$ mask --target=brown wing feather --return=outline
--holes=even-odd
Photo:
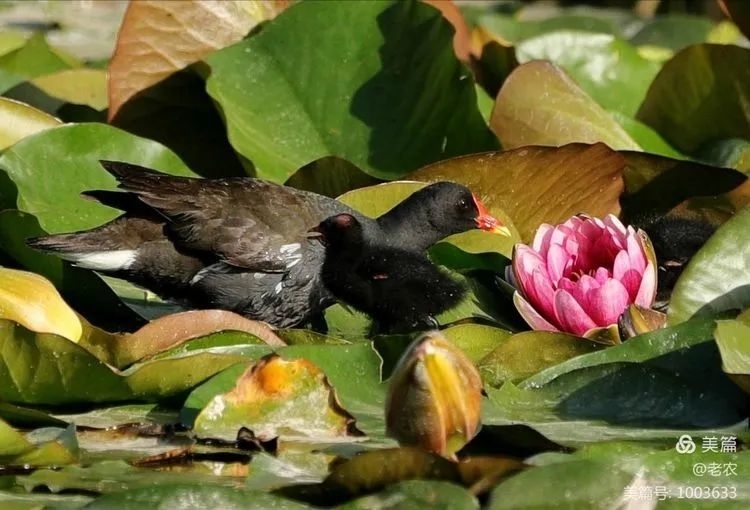
[[[327,217],[332,205],[323,203],[318,206],[308,193],[257,179],[242,177],[223,179],[206,179],[172,176],[126,163],[102,161],[102,165],[118,179],[120,188],[136,194],[145,203],[169,217],[168,227],[174,242],[190,250],[213,253],[226,263],[254,270],[271,272],[284,271],[291,260],[300,256],[308,248],[307,230]],[[300,243],[299,251],[287,248],[295,243]]]

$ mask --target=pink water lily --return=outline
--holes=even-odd
[[[656,267],[652,249],[645,233],[630,226],[626,228],[614,214],[601,219],[578,215],[557,226],[542,224],[537,231],[532,246],[517,244],[513,250],[511,279],[517,290],[514,295],[515,306],[528,324],[535,330],[560,331],[585,336],[600,328],[606,328],[618,323],[618,319],[628,306],[634,303],[647,309],[652,306],[656,293]]]

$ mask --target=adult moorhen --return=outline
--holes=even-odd
[[[431,262],[424,254],[399,247],[373,245],[367,240],[362,224],[351,214],[343,213],[328,218],[311,230],[320,234],[318,239],[326,248],[326,255],[321,274],[324,285],[339,299],[358,310],[367,314],[373,319],[372,334],[405,333],[417,330],[435,329],[438,325],[435,316],[457,305],[467,292],[464,286]]]
[[[359,220],[367,245],[395,247],[418,253],[448,235],[476,228],[508,235],[508,229],[487,213],[485,206],[465,187],[451,182],[439,182],[424,187],[375,220],[362,215],[334,199],[249,177],[206,179],[173,176],[124,162],[100,161],[105,169],[117,178],[120,188],[128,192],[92,191],[83,194],[124,211],[123,215],[99,227],[87,231],[38,237],[27,241],[30,246],[55,254],[80,266],[130,281],[163,297],[193,308],[217,308],[229,310],[278,327],[291,327],[310,322],[335,300],[319,279],[325,253],[324,246],[309,239],[309,229],[328,217],[346,212]]]

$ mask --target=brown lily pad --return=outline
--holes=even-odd
[[[599,217],[620,212],[619,198],[624,189],[622,173],[627,163],[622,155],[603,144],[577,144],[573,143],[558,148],[533,146],[500,152],[491,152],[454,158],[429,165],[411,174],[408,178],[425,181],[450,180],[464,184],[474,191],[491,211],[498,209],[503,211],[509,216],[524,242],[530,241],[541,223],[560,224],[579,212]]]
[[[206,55],[240,40],[259,22],[272,18],[291,3],[287,0],[242,2],[238,1],[212,2],[191,1],[167,2],[145,0],[130,3],[124,17],[119,33],[115,51],[109,66],[109,119],[113,120],[124,103],[137,94],[201,59]]]
[[[267,324],[251,320],[232,312],[221,310],[193,310],[168,315],[155,319],[138,330],[129,334],[112,335],[101,331],[90,333],[81,341],[81,345],[101,359],[117,367],[123,367],[135,362],[176,347],[193,339],[224,331],[238,331],[251,334],[271,346],[279,347],[287,345]]]

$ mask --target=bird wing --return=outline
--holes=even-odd
[[[190,252],[210,253],[228,265],[263,272],[284,272],[299,262],[311,250],[322,250],[318,243],[309,240],[306,233],[334,210],[336,202],[331,199],[253,178],[245,177],[212,180],[173,176],[125,163],[102,162],[103,166],[118,179],[120,188],[135,194],[145,203],[157,210],[169,219],[167,226],[169,236],[176,245]]]

